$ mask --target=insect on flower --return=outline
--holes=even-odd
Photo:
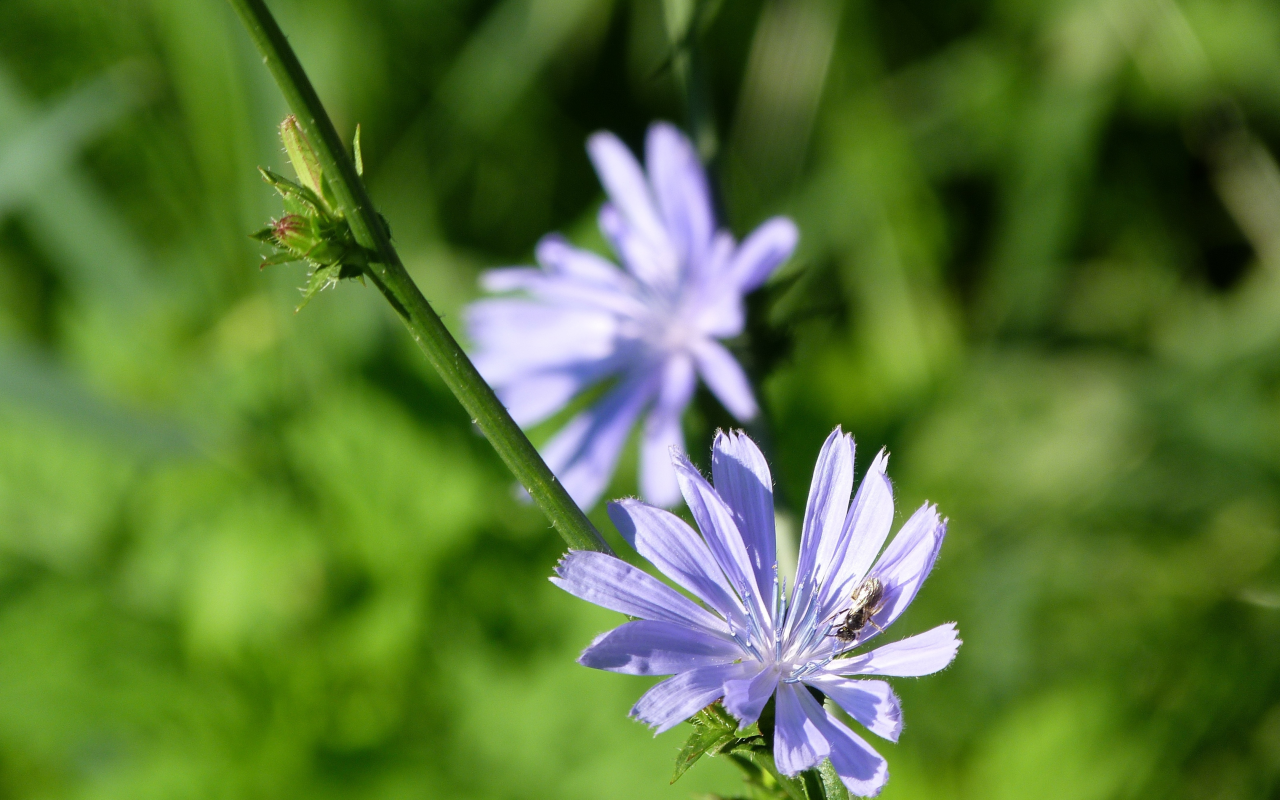
[[[834,631],[827,635],[832,636],[842,642],[855,643],[863,629],[869,624],[879,632],[883,631],[872,619],[883,607],[884,587],[877,577],[868,577],[853,592],[850,606],[842,612],[843,618],[836,626]]]

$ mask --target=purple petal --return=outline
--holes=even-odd
[[[854,443],[852,435],[843,434],[838,427],[819,456],[811,484],[802,531],[804,539],[813,542],[812,554],[814,559],[810,566],[825,575],[833,565],[831,561],[847,514],[853,485]]]
[[[640,485],[643,496],[651,502],[666,507],[676,506],[680,498],[679,488],[671,462],[671,448],[683,450],[684,442],[682,417],[697,384],[692,361],[687,355],[678,354],[668,358],[663,370],[662,384],[656,401],[646,420],[641,445],[641,468]]]
[[[544,458],[574,500],[583,508],[592,507],[609,482],[621,450],[635,421],[656,390],[654,376],[639,374],[625,379],[596,404],[573,418],[543,449]]]
[[[702,262],[716,228],[707,181],[700,159],[689,140],[670,123],[657,123],[650,126],[646,141],[646,164],[653,190],[667,230],[677,251],[686,264],[697,266]]]
[[[754,418],[759,411],[746,375],[736,360],[721,344],[711,339],[702,339],[697,344],[694,351],[702,378],[720,401],[739,421],[746,422]]]
[[[899,701],[887,682],[875,680],[852,680],[829,674],[809,677],[805,682],[821,691],[857,721],[872,732],[893,742],[897,742],[902,726],[902,716]]]
[[[788,636],[801,626],[815,623],[817,594],[825,574],[834,567],[830,559],[837,544],[847,510],[853,482],[853,440],[837,427],[824,443],[816,463],[804,516],[795,587],[793,591],[793,610],[788,617]]]
[[[596,552],[571,550],[559,562],[551,582],[574,596],[605,608],[643,619],[663,621],[719,635],[728,635],[728,629],[725,623],[695,603],[641,570],[612,556]]]
[[[696,329],[711,338],[728,338],[736,336],[742,332],[745,320],[741,293],[728,288],[727,270],[734,250],[733,237],[724,231],[720,231],[713,238],[709,253],[705,258],[696,277],[697,282],[690,287]]]
[[[939,519],[935,506],[925,504],[904,524],[870,572],[884,584],[884,596],[882,608],[872,619],[881,629],[886,628],[906,610],[933,567],[945,535],[946,522]],[[872,635],[879,632],[873,629]]]
[[[765,598],[773,598],[776,581],[776,539],[772,479],[766,460],[753,441],[742,432],[717,433],[713,447],[712,472],[715,489],[732,511],[739,531],[743,537],[756,580]]]
[[[755,582],[755,574],[742,537],[734,521],[733,512],[684,455],[675,453],[672,459],[684,498],[714,556],[732,585],[764,631],[770,623],[772,617]]]
[[[882,450],[876,457],[862,481],[844,523],[840,541],[832,560],[838,566],[833,576],[824,583],[819,611],[820,619],[837,612],[846,605],[853,590],[867,573],[884,543],[892,524],[894,510],[892,487],[885,473],[888,452]]]
[[[535,254],[537,261],[554,274],[592,284],[615,288],[621,291],[634,291],[637,287],[633,279],[606,259],[592,252],[572,246],[559,235],[552,234],[542,238],[536,247]]]
[[[868,674],[903,677],[917,677],[932,674],[946,667],[952,662],[961,643],[957,633],[955,623],[948,623],[925,632],[881,647],[867,653],[848,659],[837,659],[829,664],[824,672],[842,675],[859,675]]]
[[[614,314],[590,308],[568,308],[529,299],[499,298],[476,302],[467,309],[468,332],[478,351],[472,360],[490,384],[500,384],[529,374],[574,364],[582,364],[611,358],[617,353],[618,317]]]
[[[535,425],[561,409],[570,400],[589,385],[605,377],[610,365],[605,361],[576,368],[567,368],[525,376],[495,388],[496,393],[517,423],[522,426]]]
[[[678,289],[681,275],[680,263],[674,251],[665,239],[657,242],[639,232],[613,204],[605,203],[599,213],[599,228],[629,272],[646,285],[662,294],[671,295]]]
[[[802,687],[785,684],[778,687],[778,725],[773,747],[773,757],[784,774],[794,774],[818,764],[824,757],[831,758],[831,765],[851,792],[866,797],[876,796],[888,779],[888,765],[872,747],[829,713]],[[796,708],[788,713],[788,744],[803,735],[808,743],[808,749],[818,756],[799,769],[793,769],[811,755],[802,747],[794,761],[788,760],[789,773],[783,766],[778,743],[782,738],[782,701],[783,689],[790,689]]]
[[[618,334],[618,318],[616,314],[592,308],[574,307],[543,302],[530,298],[507,297],[481,300],[467,307],[468,332],[476,345],[518,349],[525,357],[552,363],[607,355],[614,350],[613,341]],[[550,353],[541,353],[540,348],[549,349]]]
[[[743,653],[736,643],[703,632],[667,622],[636,619],[597,637],[578,659],[578,663],[586,667],[632,675],[669,675],[704,666],[731,663],[743,657]]]
[[[888,452],[882,450],[875,459],[861,482],[846,522],[849,545],[842,568],[846,568],[853,582],[859,581],[866,575],[885,542],[892,525],[894,506],[892,486],[886,475]]]
[[[724,706],[732,715],[738,719],[740,728],[748,726],[757,721],[765,705],[778,686],[779,674],[776,667],[770,667],[762,670],[752,678],[725,682]]]
[[[510,267],[486,270],[480,274],[479,281],[481,288],[489,292],[505,292],[525,289],[530,283],[534,283],[547,277],[546,273],[539,269],[531,267]]]
[[[629,149],[614,135],[603,132],[593,135],[588,142],[588,152],[611,200],[600,209],[599,226],[632,274],[652,287],[669,290],[679,285],[680,260],[657,211],[648,181]]]
[[[790,219],[783,217],[773,217],[757,227],[740,245],[729,268],[732,281],[743,295],[758,287],[783,263],[790,257],[798,241],[798,230]]]
[[[589,137],[587,149],[596,171],[613,205],[619,210],[630,226],[643,236],[653,242],[666,241],[666,234],[656,208],[649,184],[640,165],[630,150],[614,134],[607,132],[599,132]]]
[[[824,710],[823,717],[819,724],[822,733],[830,745],[830,759],[833,767],[851,793],[858,796],[871,797],[877,796],[888,780],[887,761],[865,741]]]
[[[642,317],[648,313],[648,308],[636,294],[636,289],[623,285],[607,285],[551,274],[535,268],[518,267],[485,271],[481,276],[482,287],[489,292],[525,291],[537,299],[574,309],[597,310],[633,318]]]
[[[755,662],[700,667],[679,674],[657,684],[642,696],[632,709],[631,716],[641,720],[655,729],[655,735],[670,729],[706,706],[723,696],[725,681],[740,679],[759,669],[759,664]]]
[[[830,753],[830,746],[821,731],[812,708],[816,708],[816,717],[820,719],[826,715],[805,687],[792,683],[780,683],[777,688],[776,718],[774,742],[774,756],[776,765],[783,774],[793,776],[816,765]]]
[[[642,556],[654,565],[665,575],[727,618],[741,620],[741,611],[732,589],[704,540],[682,520],[669,512],[634,500],[627,499],[608,504],[609,516],[625,540]]]

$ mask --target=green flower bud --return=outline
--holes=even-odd
[[[306,257],[315,247],[318,241],[312,222],[308,218],[298,214],[287,214],[272,222],[271,233],[272,243],[278,247],[300,257]]]
[[[276,252],[263,258],[262,266],[305,260],[309,267],[307,283],[303,290],[303,305],[316,293],[335,284],[342,279],[363,279],[372,254],[357,243],[347,221],[341,213],[321,168],[320,160],[295,118],[289,115],[280,125],[280,135],[298,179],[296,183],[268,169],[259,168],[264,180],[277,190],[284,201],[286,213],[252,235],[254,239],[274,247]],[[355,146],[357,160],[361,161],[358,133]]]
[[[324,198],[323,183],[323,176],[318,157],[314,149],[300,127],[294,115],[288,115],[280,125],[280,135],[287,154],[301,184],[312,191],[319,197]]]

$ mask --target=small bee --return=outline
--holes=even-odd
[[[870,577],[862,581],[853,592],[849,608],[843,612],[843,619],[839,621],[833,632],[829,634],[842,642],[851,643],[856,642],[862,630],[869,624],[878,631],[882,630],[871,618],[880,611],[883,605],[884,586],[877,577]]]

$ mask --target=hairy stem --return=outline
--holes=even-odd
[[[297,57],[263,0],[229,0],[245,25],[299,123],[318,154],[324,172],[358,243],[377,255],[368,268],[368,274],[403,321],[411,336],[506,464],[571,548],[610,552],[607,544],[550,470],[411,279],[383,227],[353,163]]]

